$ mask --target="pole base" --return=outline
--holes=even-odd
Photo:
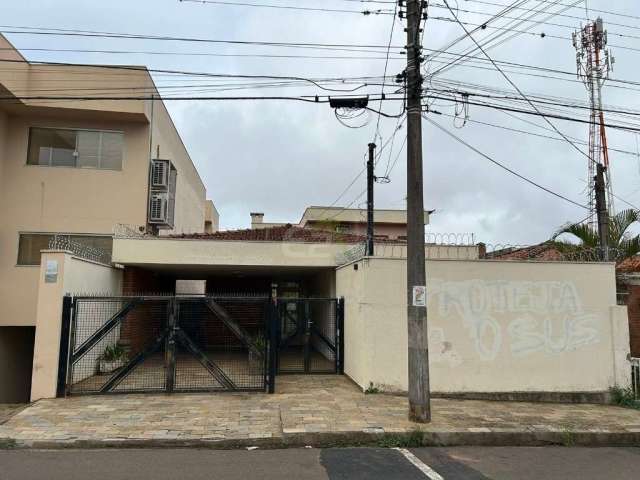
[[[431,412],[428,406],[410,404],[409,409],[409,420],[416,423],[431,423]]]

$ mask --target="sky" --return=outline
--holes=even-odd
[[[220,213],[222,229],[248,228],[252,211],[264,212],[266,222],[297,222],[308,205],[332,205],[364,208],[366,180],[363,174],[339,197],[363,169],[368,142],[386,145],[375,171],[381,177],[392,164],[388,183],[376,183],[376,208],[406,208],[406,151],[400,150],[406,129],[403,124],[391,146],[390,140],[399,122],[394,118],[380,118],[379,136],[375,136],[378,116],[371,112],[349,122],[350,129],[339,122],[327,104],[278,101],[167,101],[167,106],[212,199]],[[111,0],[107,2],[60,0],[31,0],[6,4],[0,31],[29,27],[90,30],[135,34],[276,42],[387,45],[394,20],[393,47],[405,45],[405,22],[390,15],[364,15],[356,13],[278,9],[169,0]],[[545,240],[562,224],[587,217],[587,210],[556,197],[513,176],[425,121],[423,131],[425,208],[436,210],[427,229],[431,233],[474,234],[475,240],[491,244],[532,244]],[[5,34],[29,60],[145,65],[151,68],[235,74],[331,78],[383,76],[386,53],[329,51],[248,45],[206,44],[162,41]],[[468,105],[468,122],[448,116],[463,110],[462,96],[457,104],[437,100],[430,107],[446,115],[429,114],[430,118],[488,156],[541,185],[579,203],[586,204],[587,159],[566,142],[517,133],[472,122],[482,122],[559,137],[542,118],[520,115],[525,121],[496,110]],[[487,51],[493,59],[576,72],[576,54],[568,27],[526,24],[535,35],[522,33]],[[635,0],[589,0],[589,19],[601,14],[609,31],[609,44],[615,58],[613,77],[632,81],[638,78],[638,63],[640,50],[640,6]],[[640,206],[640,158],[636,133],[608,129],[609,146],[631,153],[610,153],[612,184],[616,196]],[[523,92],[587,102],[587,91],[577,78],[565,75],[563,81],[509,72],[507,76]],[[439,0],[432,0],[424,35],[424,48],[439,50],[465,33]],[[442,81],[473,83],[506,90],[514,89],[488,62],[482,69],[460,65],[439,74],[425,88],[442,88]],[[479,25],[501,9],[493,4],[511,4],[511,0],[448,0],[462,22]],[[255,4],[355,10],[395,8],[393,3],[374,4],[346,0],[251,0]],[[328,95],[310,83],[302,86],[207,92],[212,95]],[[640,87],[616,88],[609,82],[603,89],[604,103],[611,108],[638,109]],[[557,16],[547,21],[578,28],[587,16],[584,1],[560,0],[578,6],[563,12],[573,18]],[[589,125],[559,120],[551,121],[564,134],[587,142]],[[35,51],[27,48],[90,49],[163,52],[163,55]],[[404,69],[400,48],[392,48],[387,74],[396,75]],[[555,0],[529,0],[522,8],[560,10]],[[352,58],[282,58],[241,56],[258,54],[277,55],[345,56]],[[393,115],[401,110],[401,103],[390,101],[383,103],[383,111]],[[459,54],[474,45],[468,38],[448,50]],[[358,92],[379,95],[381,86],[364,86]],[[158,86],[175,85],[176,80],[156,75]],[[486,29],[473,36],[479,40],[502,31]],[[571,116],[588,120],[588,111],[575,108]],[[440,56],[425,65],[432,72],[439,67]],[[182,56],[176,54],[197,52],[227,56]],[[615,209],[629,208],[617,199]],[[346,83],[332,88],[354,88]]]

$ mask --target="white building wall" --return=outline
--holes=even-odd
[[[427,264],[428,311],[431,387],[433,392],[602,392],[614,385],[628,382],[626,359],[629,348],[626,308],[616,306],[614,264],[599,264],[431,260]],[[345,372],[364,389],[372,384],[391,391],[407,391],[406,259],[381,259],[360,260],[357,271],[352,264],[337,269],[337,295],[345,297]]]

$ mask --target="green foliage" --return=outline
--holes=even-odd
[[[575,445],[575,435],[571,430],[567,429],[566,429],[562,431],[562,445],[566,447],[570,447]]]
[[[259,333],[253,340],[253,344],[256,349],[257,350],[261,353],[264,353],[266,350],[267,343],[266,339],[262,333]]]
[[[120,360],[126,359],[126,352],[122,346],[117,344],[113,344],[115,345],[110,345],[106,346],[104,351],[102,355],[102,359],[107,362],[114,362]]]
[[[632,236],[628,229],[635,223],[640,221],[640,211],[632,209],[628,209],[619,212],[609,219],[609,234],[608,243],[610,248],[614,248],[620,251],[620,259],[626,258],[640,253],[640,235]],[[599,237],[598,232],[589,225],[585,224],[574,224],[570,223],[563,226],[553,234],[552,239],[562,252],[563,247],[569,250],[579,248],[597,248],[599,245]],[[564,234],[569,234],[581,242],[579,246],[568,242],[559,241],[558,237]]]
[[[617,386],[610,388],[611,398],[613,403],[620,406],[630,408],[640,409],[640,399],[636,399],[633,389],[629,387],[627,388],[623,388]]]
[[[378,387],[374,386],[373,382],[370,382],[369,386],[365,391],[364,393],[367,394],[376,394],[381,393],[381,391]]]
[[[17,443],[14,439],[10,438],[0,438],[0,450],[7,449],[12,449],[17,448]]]
[[[410,432],[402,434],[386,434],[381,437],[377,443],[378,446],[384,448],[416,448],[424,446],[423,434],[418,428]]]

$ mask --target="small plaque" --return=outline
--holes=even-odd
[[[426,286],[413,286],[413,307],[426,307],[427,294],[426,291]]]
[[[45,283],[56,283],[58,276],[58,261],[54,260],[47,260],[45,267]]]

